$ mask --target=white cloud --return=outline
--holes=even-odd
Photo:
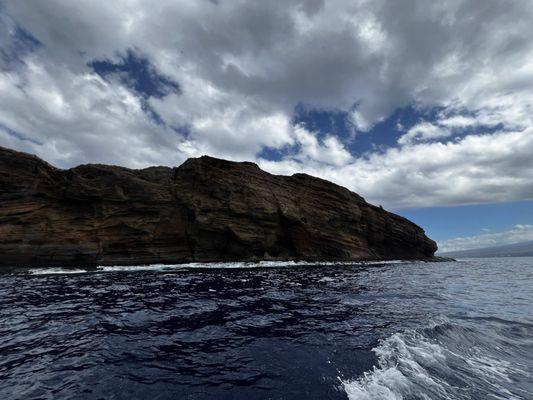
[[[303,170],[312,175],[320,176],[345,186],[363,195],[369,201],[393,208],[484,203],[489,202],[499,202],[533,198],[533,127],[523,131],[504,132],[490,135],[469,135],[456,142],[442,143],[424,143],[391,149],[383,153],[372,153],[366,158],[358,158],[341,167],[326,166],[316,162],[300,163],[295,160],[286,160],[282,162],[260,162],[264,168],[275,173],[291,173]]]
[[[298,144],[300,145],[300,149],[294,158],[305,164],[311,162],[339,167],[347,165],[352,159],[352,157],[341,142],[336,138],[332,136],[327,136],[320,142],[315,135],[301,126],[296,126],[294,133]]]
[[[497,124],[489,118],[490,111],[487,109],[480,112],[484,114],[477,118],[470,116],[466,116],[459,114],[451,115],[441,114],[439,118],[432,122],[423,121],[418,123],[413,126],[403,135],[398,140],[398,144],[405,145],[421,142],[450,137],[455,132],[460,132],[467,128],[478,127],[487,128],[492,127]],[[521,126],[514,123],[512,126]],[[498,122],[502,123],[501,118]]]
[[[397,142],[401,145],[406,145],[411,144],[416,142],[420,142],[429,140],[434,139],[447,137],[451,135],[451,131],[445,128],[437,126],[431,123],[426,122],[422,122],[415,125],[409,129],[407,133],[401,136]]]
[[[372,126],[370,122],[366,119],[362,113],[357,110],[353,110],[350,114],[349,117],[358,131],[367,132]]]
[[[475,118],[461,115],[455,115],[453,116],[445,117],[439,120],[438,119],[438,124],[445,127],[452,128],[465,128],[475,126],[480,124],[479,120]]]
[[[529,241],[533,241],[533,225],[522,224],[518,224],[510,230],[492,233],[485,233],[477,236],[461,237],[450,239],[442,242],[438,244],[440,252],[457,251],[483,248],[499,246]]]
[[[0,123],[29,140],[16,141],[11,133],[0,136],[0,144],[21,150],[35,152],[51,162],[61,166],[67,166],[83,162],[104,162],[135,167],[157,164],[164,160],[168,163],[178,163],[184,160],[183,156],[176,152],[178,138],[167,130],[154,125],[142,108],[141,101],[126,88],[119,85],[110,85],[94,73],[76,74],[61,66],[44,65],[37,59],[27,58],[23,77],[12,72],[0,72],[0,93],[9,93],[9,96],[0,96]]]
[[[177,165],[187,157],[205,154],[233,159],[254,159],[273,172],[308,172],[343,184],[373,201],[391,207],[426,206],[514,200],[533,198],[532,160],[533,148],[533,41],[533,3],[525,1],[473,0],[424,1],[350,0],[280,2],[169,0],[150,2],[118,0],[112,2],[100,0],[28,2],[9,0],[2,2],[0,25],[1,48],[10,54],[21,45],[13,34],[15,22],[40,41],[42,46],[29,52],[16,52],[17,62],[0,66],[0,145],[33,152],[62,167],[85,162],[103,162],[136,167],[152,164]],[[325,137],[293,123],[294,108],[303,102],[306,106],[347,112],[356,130],[366,132],[398,108],[410,105],[419,110],[439,107],[442,111],[435,120],[420,121],[399,139],[400,147],[354,157],[344,139],[329,131]],[[86,65],[97,58],[118,61],[130,48],[147,57],[157,70],[178,82],[182,93],[144,100],[121,80],[103,80]],[[264,147],[290,151],[280,162],[258,159]],[[165,124],[157,124],[146,111],[147,105],[160,115]],[[451,143],[450,136],[462,130],[464,134]]]

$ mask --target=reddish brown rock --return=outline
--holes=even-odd
[[[426,237],[422,229],[408,220],[367,203],[362,197],[330,182],[303,174],[277,176],[264,172],[251,162],[237,163],[209,157],[190,159],[177,168],[155,167],[139,170],[103,165],[84,165],[67,170],[58,169],[31,155],[0,148],[0,266],[70,266],[125,265],[180,262],[278,259],[347,260],[427,259],[436,251],[436,243]]]

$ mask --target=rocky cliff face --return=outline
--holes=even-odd
[[[422,229],[406,219],[369,204],[360,196],[330,182],[303,174],[276,176],[265,172],[252,163],[236,163],[208,157],[190,159],[177,168],[155,167],[139,170],[103,165],[84,165],[67,170],[60,170],[31,155],[0,148],[0,266],[79,266],[243,260],[278,259],[378,260],[395,259],[428,259],[436,250],[436,243],[426,237]]]

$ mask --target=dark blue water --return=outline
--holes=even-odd
[[[219,268],[164,268],[157,266],[135,271],[120,268],[86,273],[3,273],[0,277],[0,399],[398,399],[533,399],[533,258],[510,258],[462,261],[454,263],[412,263],[376,265],[313,265],[261,264],[260,268],[247,265],[223,265]]]

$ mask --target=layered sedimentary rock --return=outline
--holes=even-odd
[[[155,167],[137,170],[105,165],[83,165],[67,170],[58,169],[31,155],[0,148],[0,266],[71,266],[124,265],[202,261],[257,260],[268,259],[351,260],[429,259],[436,250],[436,243],[426,237],[422,229],[408,220],[368,203],[358,195],[330,182],[303,174],[276,176],[263,171],[255,164],[247,162],[237,163],[209,157],[191,158],[177,168]]]

